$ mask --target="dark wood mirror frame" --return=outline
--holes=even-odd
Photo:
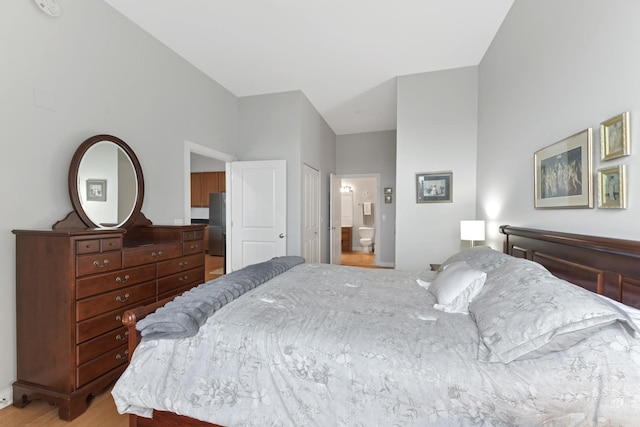
[[[152,224],[141,211],[142,204],[144,199],[144,180],[141,166],[137,157],[131,148],[121,139],[111,135],[103,134],[90,137],[79,146],[74,155],[71,162],[68,177],[68,189],[70,197],[74,210],[68,214],[65,218],[55,223],[52,227],[55,230],[71,230],[91,228],[101,228],[92,221],[86,213],[81,202],[77,185],[79,168],[82,160],[89,149],[99,142],[108,141],[114,143],[127,154],[134,168],[137,180],[137,195],[135,204],[129,217],[119,228],[128,229],[137,225],[147,225]]]

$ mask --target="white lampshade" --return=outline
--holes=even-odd
[[[464,220],[460,222],[460,235],[462,240],[472,241],[472,246],[474,241],[483,241],[485,238],[485,220]]]

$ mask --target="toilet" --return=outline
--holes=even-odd
[[[359,227],[360,246],[361,246],[364,253],[369,253],[373,251],[373,247],[375,230],[375,228],[362,226],[363,227]]]

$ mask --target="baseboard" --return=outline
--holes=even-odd
[[[389,268],[394,268],[395,266],[396,265],[392,262],[380,262],[379,264],[378,262],[378,267]]]
[[[13,401],[12,394],[12,388],[7,388],[1,391],[0,392],[0,409],[3,409],[11,405]]]

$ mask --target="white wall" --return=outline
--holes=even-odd
[[[476,66],[400,77],[397,83],[398,91],[397,114],[398,119],[397,138],[396,207],[396,269],[419,269],[427,267],[431,263],[441,262],[460,249],[459,220],[475,219],[477,108],[478,79]],[[453,171],[452,188],[452,203],[416,203],[416,173],[444,172]]]
[[[234,156],[238,137],[238,106],[236,97],[200,72],[100,0],[60,1],[64,13],[58,18],[47,17],[32,1],[4,1],[0,21],[0,50],[2,54],[0,110],[0,127],[2,134],[0,145],[0,194],[4,203],[0,215],[0,300],[0,390],[7,389],[16,378],[15,339],[15,240],[10,229],[50,228],[52,224],[72,210],[67,188],[68,169],[73,153],[83,140],[96,134],[106,133],[121,137],[135,151],[143,169],[146,186],[143,211],[154,223],[173,223],[173,218],[182,218],[185,201],[183,187],[183,141],[190,140]],[[49,109],[35,107],[35,92],[48,100]]]
[[[639,240],[638,217],[640,206],[637,196],[640,183],[640,141],[640,57],[636,51],[640,41],[640,2],[624,0],[544,0],[528,1],[516,0],[506,19],[479,67],[479,106],[477,211],[479,217],[488,219],[487,237],[494,248],[500,249],[504,237],[498,233],[498,226],[504,224]],[[594,173],[599,168],[626,163],[628,186],[628,210],[592,209],[535,210],[533,195],[534,183],[533,156],[534,152],[589,127],[594,127]],[[624,111],[631,111],[631,156],[606,162],[600,162],[599,123]]]
[[[387,131],[341,135],[336,137],[336,171],[337,175],[380,174],[380,191],[387,187],[391,187],[393,191],[391,204],[384,204],[384,196],[380,195],[375,201],[379,206],[380,218],[375,218],[379,223],[379,236],[376,236],[376,240],[380,239],[382,245],[375,247],[378,254],[378,264],[385,266],[393,266],[395,261],[396,193],[396,131]],[[354,240],[357,235],[357,228],[354,228]]]

